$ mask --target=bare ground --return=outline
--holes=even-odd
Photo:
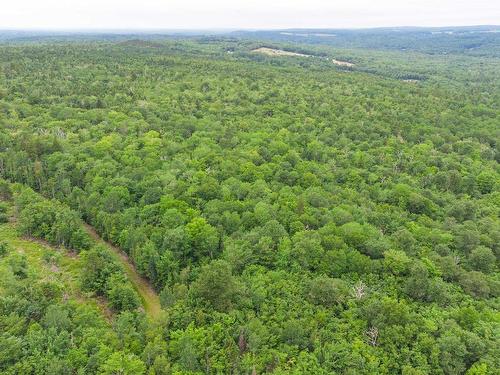
[[[341,66],[350,67],[354,66],[354,64],[346,61],[337,60],[335,59],[330,60],[336,65]]]
[[[294,52],[277,49],[274,49],[265,47],[262,47],[252,50],[252,52],[260,53],[271,56],[287,56],[306,57],[311,57],[312,55],[303,54]]]
[[[262,47],[251,50],[253,51],[251,52],[264,54],[270,56],[283,56],[306,57],[317,57],[322,58],[322,57],[306,54],[299,53],[277,49],[270,48],[266,47]],[[331,59],[331,62],[336,65],[346,67],[352,67],[356,64],[346,61],[343,61],[335,59]]]

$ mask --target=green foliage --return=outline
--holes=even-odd
[[[447,334],[440,337],[438,342],[440,351],[440,364],[445,374],[456,374],[463,373],[466,368],[464,358],[466,354],[466,349],[465,345],[461,342],[460,338],[454,335]]]
[[[5,213],[0,212],[0,223],[5,223],[9,221],[9,218],[7,214]]]
[[[141,375],[145,374],[146,368],[144,363],[138,357],[131,353],[117,352],[113,352],[106,361],[101,367],[100,374],[105,375],[114,375],[118,374],[129,375]]]
[[[462,274],[460,280],[459,279],[460,284],[466,293],[476,298],[487,298],[490,294],[490,287],[488,281],[486,277],[483,273],[476,271],[470,271]]]
[[[8,182],[2,179],[0,179],[0,199],[5,200],[10,200],[12,197],[12,191]]]
[[[384,253],[384,263],[388,270],[390,272],[395,275],[400,275],[405,274],[408,270],[410,263],[411,265],[411,260],[403,251],[393,250],[389,250]]]
[[[349,289],[347,285],[343,280],[330,278],[325,276],[319,276],[309,282],[307,297],[312,303],[321,305],[327,307],[331,307],[338,303],[343,303],[347,298],[349,294]]]
[[[207,256],[213,258],[216,254],[218,243],[218,236],[217,231],[213,227],[206,223],[206,220],[202,218],[195,218],[186,225],[186,234],[189,242],[189,246],[193,252],[192,257],[195,259],[200,259]]]
[[[27,278],[28,274],[28,265],[27,260],[25,255],[21,253],[14,253],[8,260],[13,274],[17,277],[21,279],[23,279]]]
[[[487,194],[492,192],[497,184],[498,184],[498,175],[488,171],[482,171],[476,178],[476,182],[478,186],[479,190],[482,194]]]
[[[133,288],[123,275],[115,274],[108,279],[106,294],[110,304],[112,308],[118,311],[131,310],[135,310],[139,305],[139,298],[137,294]]]
[[[141,346],[136,346],[137,353],[133,353],[128,345],[126,349],[121,345],[117,334],[111,325],[103,316],[100,305],[97,301],[84,297],[73,282],[75,274],[79,273],[79,262],[77,258],[64,256],[60,259],[59,266],[56,271],[50,263],[55,250],[19,237],[12,225],[0,225],[0,233],[11,250],[0,259],[0,374],[25,374],[29,373],[50,374],[62,374],[66,373],[85,374],[117,373],[138,374],[146,374],[146,364],[140,359]],[[119,332],[134,332],[136,342],[145,332],[136,329],[137,323],[119,316],[115,319],[124,321]],[[166,349],[150,353],[150,362],[159,365],[162,361],[156,361]]]
[[[108,287],[108,282],[112,275],[123,272],[110,253],[102,246],[94,246],[91,250],[82,253],[82,265],[83,269],[81,283],[83,291],[84,290],[92,291],[104,296]]]
[[[193,282],[191,289],[195,298],[200,298],[209,303],[215,310],[222,311],[226,311],[232,307],[239,291],[239,286],[233,275],[229,264],[222,260],[215,260],[200,268],[198,277],[195,282]]]
[[[345,242],[361,252],[374,258],[378,258],[382,256],[382,252],[385,246],[379,241],[379,234],[375,228],[367,223],[363,225],[356,222],[343,224],[340,228],[340,230]]]
[[[99,245],[94,247],[90,250],[82,253],[82,262],[81,285],[83,290],[90,291],[102,296],[106,296],[112,308],[117,311],[134,310],[139,306],[139,297],[126,277],[124,271],[107,248]]]
[[[268,57],[249,52],[261,42],[221,37],[171,41],[149,36],[147,40],[48,43],[0,46],[0,177],[0,199],[15,198],[16,208],[1,211],[14,217],[0,228],[18,228],[23,236],[33,236],[80,252],[78,273],[63,280],[80,280],[81,297],[109,301],[108,322],[80,300],[66,300],[73,289],[55,280],[68,258],[47,255],[39,262],[33,259],[35,252],[8,245],[0,261],[0,369],[1,373],[154,374],[206,373],[211,374],[463,374],[496,373],[500,367],[497,309],[500,244],[498,150],[498,64],[493,33],[429,36],[426,31],[345,32],[337,39],[392,49],[407,48],[425,53],[330,48],[337,38],[300,37],[316,45],[280,45],[318,57]],[[163,309],[152,323],[140,310],[140,300],[118,259],[108,247],[94,246],[84,231],[80,217],[93,226],[100,235],[123,250],[159,293]],[[348,69],[332,66],[331,57],[356,63]],[[36,273],[41,263],[49,267],[43,278]],[[471,39],[481,44],[477,49],[465,47]],[[271,33],[271,38],[299,38]]]
[[[71,326],[71,321],[68,315],[68,311],[64,309],[57,305],[50,305],[47,309],[45,315],[42,320],[43,326],[47,329],[53,328],[59,331],[65,330],[69,330]]]
[[[0,257],[2,257],[6,255],[7,254],[9,250],[9,246],[7,242],[3,241],[1,242],[0,243]]]
[[[469,258],[469,262],[474,270],[480,271],[486,273],[492,272],[495,268],[496,258],[491,249],[487,247],[483,246],[479,246],[471,251]]]
[[[56,202],[43,199],[39,197],[29,190],[23,190],[16,198],[16,203],[19,208],[19,230],[25,235],[46,239],[50,243],[62,246],[79,251],[90,248],[91,240],[87,233],[81,227],[82,223],[77,213]]]
[[[189,325],[185,331],[177,331],[172,333],[172,342],[170,349],[172,356],[177,359],[178,364],[181,370],[188,372],[197,372],[202,370],[202,366],[201,364],[203,347],[206,339],[204,330],[200,329],[196,329],[193,325]]]

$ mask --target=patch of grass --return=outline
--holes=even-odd
[[[12,272],[7,272],[10,263],[17,255],[21,255],[26,259],[27,265],[27,272],[29,276],[38,279],[54,282],[60,285],[64,291],[64,297],[71,303],[84,303],[98,309],[101,313],[109,319],[112,315],[109,309],[104,302],[95,298],[91,298],[81,292],[79,285],[81,262],[79,257],[73,256],[65,250],[52,247],[39,240],[23,238],[20,236],[16,228],[16,222],[11,222],[0,224],[0,243],[5,245],[7,250],[2,258],[0,256],[0,295],[9,281],[9,277],[12,277]]]

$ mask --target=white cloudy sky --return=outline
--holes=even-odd
[[[408,25],[429,26],[500,24],[500,0],[297,0],[0,0],[0,29],[20,28],[39,29],[74,29],[89,28],[136,29],[141,28],[150,29],[161,28],[165,29],[222,28],[253,28],[328,27],[335,28],[358,27],[397,26]]]

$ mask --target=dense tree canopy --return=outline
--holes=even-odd
[[[500,368],[498,318],[500,237],[499,104],[497,57],[472,57],[457,55],[448,61],[418,54],[416,65],[427,63],[428,78],[421,82],[405,82],[394,78],[394,71],[410,69],[398,63],[409,55],[352,50],[367,69],[344,70],[318,59],[255,56],[248,49],[249,42],[203,41],[32,44],[0,47],[0,175],[7,180],[31,187],[46,199],[28,190],[16,196],[21,232],[82,252],[81,288],[107,299],[115,312],[111,337],[98,333],[102,325],[56,301],[30,314],[26,302],[38,297],[27,296],[15,301],[3,293],[0,302],[0,325],[6,333],[0,337],[0,369],[9,373],[36,373],[21,358],[35,357],[55,375],[70,367],[89,374],[197,374],[201,373],[352,374],[495,374]],[[137,309],[141,302],[117,263],[81,229],[81,217],[105,238],[125,251],[159,294],[167,317],[152,323]],[[29,264],[20,256],[9,255],[11,277],[17,284],[29,276]],[[0,198],[11,199],[8,183],[0,181]],[[467,75],[484,62],[483,75]],[[74,331],[79,344],[66,345]],[[42,350],[29,349],[37,345],[50,345]],[[229,45],[238,53],[226,54]],[[321,46],[323,54],[335,51]]]

